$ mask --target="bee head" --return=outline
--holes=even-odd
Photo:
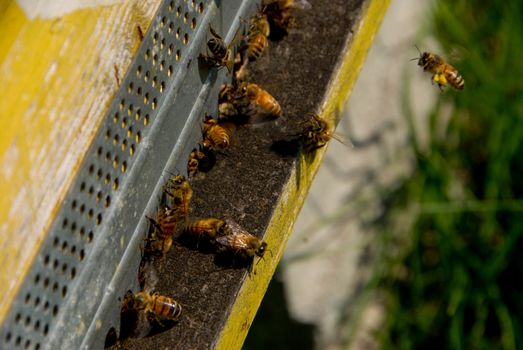
[[[185,181],[185,176],[181,175],[178,175],[174,178],[174,182],[179,185],[185,182],[186,180]]]
[[[415,45],[415,47],[417,50],[420,56],[410,59],[410,61],[414,61],[417,60],[419,66],[423,66],[427,61],[429,59],[430,53],[426,52],[421,52],[417,45]]]
[[[263,256],[265,252],[267,247],[267,243],[266,242],[262,242],[260,246],[256,251],[256,255],[260,257],[264,257]]]
[[[146,302],[144,295],[145,294],[139,293],[137,295],[136,293],[134,300],[134,304],[135,308],[139,310],[145,308]]]
[[[246,84],[244,85],[243,85],[241,90],[243,95],[245,95],[251,99],[255,98],[258,93],[258,90],[257,85],[253,84]]]
[[[223,236],[227,235],[232,234],[232,232],[230,228],[229,228],[224,220],[220,220],[217,225],[217,231],[219,235]]]
[[[207,125],[212,125],[216,124],[216,122],[211,115],[207,115],[207,113],[204,118],[204,124]]]
[[[428,52],[423,52],[419,58],[418,63],[419,66],[424,66],[429,62],[432,60],[433,56],[434,55]]]
[[[244,96],[247,95],[247,94],[249,90],[249,86],[248,88],[249,84],[247,83],[243,83],[239,86],[239,90],[240,94]]]

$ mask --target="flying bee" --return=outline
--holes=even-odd
[[[310,119],[305,122],[305,126],[303,131],[300,135],[300,141],[305,152],[308,153],[325,146],[331,139],[335,139],[341,143],[348,146],[353,146],[339,135],[334,132],[334,122],[326,120],[316,114],[312,114]]]
[[[178,216],[186,218],[190,210],[189,206],[192,195],[192,190],[189,181],[182,175],[178,175],[176,176],[172,176],[168,181],[164,189],[167,196],[171,198],[172,206],[173,210],[175,210]]]
[[[202,144],[204,148],[213,149],[223,149],[228,148],[231,144],[234,132],[236,127],[233,123],[227,122],[218,122],[211,117],[207,115],[204,120],[203,133],[203,140]]]
[[[252,83],[242,82],[239,87],[240,98],[236,98],[235,102],[237,103],[244,99],[246,99],[250,103],[248,107],[247,112],[250,118],[249,123],[259,123],[269,121],[278,118],[281,114],[281,107],[277,100],[269,93],[256,84]]]
[[[420,56],[411,60],[418,60],[418,65],[422,67],[425,72],[429,72],[433,74],[431,79],[433,83],[437,83],[440,90],[443,90],[447,83],[457,90],[463,90],[464,88],[465,82],[463,78],[456,68],[449,64],[440,56],[432,53],[426,52],[422,53],[416,45]]]
[[[247,232],[242,232],[218,237],[216,238],[216,242],[218,245],[219,250],[226,252],[230,252],[241,256],[245,258],[250,258],[255,256],[263,257],[267,247],[267,243],[263,241],[257,237]]]
[[[197,237],[203,236],[214,240],[218,236],[223,236],[231,233],[224,220],[215,218],[204,218],[202,219],[194,219],[187,224],[185,228],[185,232],[190,235],[199,236]]]
[[[239,28],[234,38],[229,45],[226,45],[222,37],[210,26],[209,27],[212,38],[208,40],[207,45],[208,50],[210,51],[211,55],[202,55],[202,57],[212,63],[218,67],[226,67],[229,72],[231,72],[234,64],[234,59],[232,49],[241,36],[238,36],[239,32]]]
[[[164,256],[169,251],[172,245],[172,236],[174,235],[179,217],[175,209],[173,209],[166,207],[162,207],[157,214],[156,219],[146,216],[146,217],[151,223],[155,229],[152,236],[149,240],[147,249],[152,251],[161,252]]]

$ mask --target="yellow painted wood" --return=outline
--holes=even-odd
[[[252,273],[244,283],[233,305],[226,323],[217,341],[216,349],[221,350],[240,349],[279,261],[292,231],[293,225],[304,202],[313,179],[320,165],[326,149],[322,148],[312,157],[301,157],[291,175],[290,180],[286,185],[270,223],[266,236],[266,240],[271,253],[266,253],[264,259],[256,263]],[[326,118],[336,118],[346,102],[348,98],[381,22],[389,5],[390,0],[370,0],[364,10],[357,29],[351,41],[347,45],[345,55],[340,65],[336,70],[336,76],[328,88],[323,102],[322,115]]]
[[[2,93],[0,107],[0,322],[4,319],[12,300],[35,256],[73,179],[118,86],[114,74],[114,65],[118,67],[120,81],[140,43],[137,31],[138,24],[145,32],[161,0],[103,1],[104,5],[93,5],[89,8],[77,9],[65,14],[53,15],[52,10],[45,14],[45,18],[36,17],[31,19],[14,0],[0,3],[0,85]],[[69,0],[54,0],[54,3],[65,4]]]

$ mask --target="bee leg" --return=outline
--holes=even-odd
[[[160,225],[158,224],[156,220],[146,215],[146,217],[151,223],[158,231],[163,233],[163,230],[162,230]]]
[[[244,80],[247,73],[247,66],[249,62],[249,61],[248,57],[247,57],[239,63],[239,66],[237,70],[236,69],[235,79],[239,81],[240,81]]]
[[[431,81],[432,85],[434,85],[434,83],[438,83],[439,77],[439,75],[438,74],[434,74],[433,76],[432,74]]]
[[[163,324],[158,316],[158,315],[155,314],[151,312],[149,312],[149,318],[153,320],[154,320],[154,322],[158,324],[161,328],[165,328],[167,327]]]
[[[446,77],[442,74],[440,74],[438,84],[440,88],[440,90],[444,91],[443,90],[443,87],[445,87],[447,83],[447,81]]]
[[[445,77],[442,74],[436,73],[432,76],[432,84],[437,83],[438,87],[441,90],[439,91],[443,91],[443,87],[446,85],[446,81]]]

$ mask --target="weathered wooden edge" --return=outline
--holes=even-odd
[[[222,350],[240,349],[242,345],[277,266],[292,232],[294,223],[305,200],[310,187],[324,156],[326,147],[318,151],[312,161],[303,157],[298,160],[280,197],[265,235],[265,239],[271,251],[265,255],[264,259],[255,262],[255,266],[250,276],[244,282],[230,310],[228,318],[215,343],[215,349]],[[336,119],[348,98],[363,64],[371,44],[389,5],[390,0],[370,0],[365,4],[358,24],[346,44],[343,57],[334,71],[335,75],[326,92],[321,110],[321,114],[328,118]]]
[[[128,67],[140,43],[136,28],[139,24],[145,33],[161,0],[118,2],[79,9],[56,18],[28,18],[15,0],[9,0],[1,6],[0,19],[2,34],[0,41],[0,68],[11,67],[13,72],[4,73],[0,80],[6,88],[0,111],[0,166],[0,191],[3,196],[0,201],[0,324],[4,320],[43,242],[67,192],[76,175],[114,94],[119,88],[115,76],[114,66],[118,67],[119,80],[123,80]],[[16,144],[16,152],[10,150],[10,144]],[[73,32],[76,36],[74,41],[69,38]],[[51,105],[54,115],[47,111]],[[86,112],[79,115],[78,110]]]

